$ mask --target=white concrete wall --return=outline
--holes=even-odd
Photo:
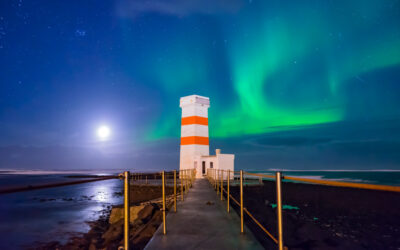
[[[197,95],[188,95],[190,96],[181,97],[180,100],[180,107],[181,107],[193,104],[195,103],[203,105],[210,106],[210,101],[208,97],[201,96]]]
[[[208,107],[210,106],[207,106],[199,104],[191,104],[193,105],[185,106],[182,109],[182,118],[187,117],[193,116],[208,117]]]
[[[196,174],[196,178],[201,178],[205,177],[207,173],[207,169],[211,168],[210,167],[210,162],[213,162],[214,164],[213,168],[215,168],[217,161],[215,156],[197,156],[199,157],[195,157],[194,160],[195,161],[197,162]],[[202,174],[202,163],[204,160],[206,168],[205,175]]]
[[[194,167],[194,158],[195,156],[208,155],[209,153],[209,146],[207,145],[181,145],[180,150],[180,169],[193,169]]]
[[[233,172],[234,170],[234,154],[218,154],[217,157],[218,165],[218,169],[225,170],[229,170]],[[224,173],[224,177],[222,178],[226,179],[227,177],[227,173]],[[231,180],[233,177],[233,173],[231,176]]]
[[[193,162],[197,161],[196,178],[203,178],[202,171],[202,162],[204,161],[206,164],[206,174],[208,169],[210,169],[210,162],[213,162],[213,169],[220,170],[218,169],[225,170],[229,170],[234,171],[234,155],[232,154],[217,154],[219,155],[209,156],[200,156],[194,157]],[[227,177],[227,173],[224,173],[223,177],[225,181]],[[231,179],[233,179],[233,172],[231,175]],[[193,165],[195,165],[194,162]]]
[[[196,136],[208,137],[209,135],[209,133],[208,126],[204,125],[193,124],[191,125],[186,125],[181,127],[181,137]]]

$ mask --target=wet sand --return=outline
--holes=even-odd
[[[333,187],[318,185],[284,182],[282,188],[283,205],[287,205],[283,212],[283,228],[285,245],[292,249],[400,249],[400,193],[380,191]],[[276,213],[275,182],[265,181],[263,186],[249,186],[244,188],[244,206],[276,237]],[[273,249],[276,245],[246,215],[245,219],[247,225],[266,248]],[[231,194],[239,200],[239,187],[231,187]],[[234,209],[239,212],[238,207],[233,205]]]

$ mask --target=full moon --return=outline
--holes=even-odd
[[[111,132],[110,128],[107,126],[103,126],[99,127],[97,131],[97,135],[100,139],[105,140],[110,137]]]

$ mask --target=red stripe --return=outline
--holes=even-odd
[[[181,145],[209,145],[209,139],[208,137],[194,136],[190,136],[188,137],[181,137]]]
[[[188,117],[184,117],[181,122],[182,126],[187,125],[197,124],[200,125],[207,125],[208,127],[208,118],[204,117],[196,116],[192,116]]]

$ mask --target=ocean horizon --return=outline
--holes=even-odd
[[[394,169],[370,169],[362,170],[358,169],[350,170],[352,169],[313,170],[305,169],[301,170],[289,169],[281,169],[269,168],[271,169],[259,170],[255,169],[243,170],[252,173],[261,173],[271,175],[280,170],[284,175],[291,176],[297,176],[305,178],[330,180],[335,181],[352,182],[383,185],[391,185],[400,186],[400,170]],[[91,175],[95,176],[116,175],[127,170],[120,169],[116,170],[112,169],[82,170],[34,170],[36,169],[29,170],[5,169],[0,171],[0,178],[3,180],[0,184],[0,189],[12,183],[5,181],[4,183],[5,178],[1,178],[7,175],[35,176],[72,175],[70,176],[79,175]],[[158,172],[154,170],[128,170],[132,173]],[[18,181],[16,183],[24,184]],[[31,184],[38,184],[36,183],[28,183]]]

